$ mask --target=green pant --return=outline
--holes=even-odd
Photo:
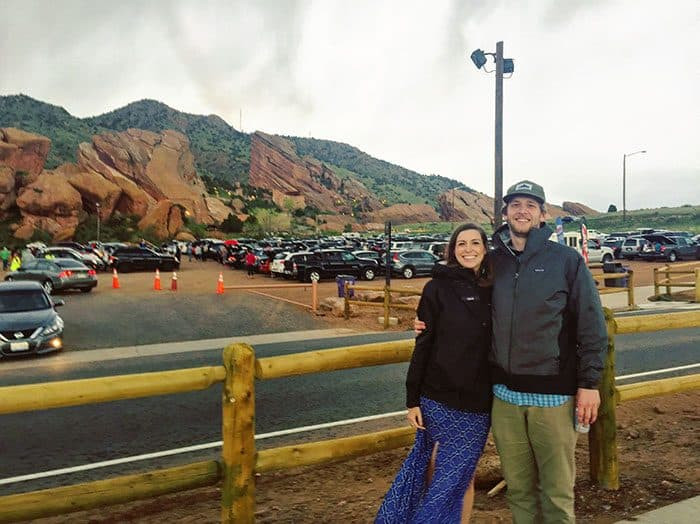
[[[573,399],[558,407],[543,407],[519,406],[494,398],[492,413],[492,431],[501,462],[502,469],[507,485],[507,498],[515,524],[544,523],[574,523],[575,450],[577,435],[573,426],[574,406]]]

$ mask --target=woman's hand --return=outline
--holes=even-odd
[[[410,426],[416,429],[420,429],[425,430],[425,427],[423,426],[422,413],[420,407],[413,407],[408,409],[407,418],[409,422]]]
[[[414,332],[416,335],[420,335],[426,328],[426,324],[417,317],[415,317],[413,322]]]

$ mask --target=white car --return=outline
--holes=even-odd
[[[602,246],[597,240],[589,239],[587,243],[588,253],[588,263],[606,262],[610,262],[614,261],[614,252],[610,247]],[[582,238],[580,232],[566,232],[564,235],[565,244],[581,253]],[[551,241],[557,242],[557,235],[555,233],[550,236]]]

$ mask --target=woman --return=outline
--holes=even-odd
[[[446,264],[436,264],[432,273],[433,278],[424,288],[418,310],[418,316],[428,326],[417,338],[406,381],[408,421],[417,431],[415,443],[384,500],[376,519],[376,523],[453,523],[468,522],[473,504],[473,476],[489,432],[491,399],[487,354],[490,344],[490,281],[487,260],[487,239],[484,230],[473,224],[463,224],[456,228],[448,242]]]
[[[18,250],[14,250],[11,255],[10,258],[10,271],[14,271],[18,270],[21,266],[22,262],[20,254]]]

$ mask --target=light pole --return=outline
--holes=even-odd
[[[495,149],[494,153],[495,157],[494,170],[495,183],[494,200],[494,232],[501,223],[501,214],[503,186],[502,181],[503,177],[502,173],[503,169],[503,138],[502,133],[503,111],[503,77],[504,73],[512,74],[514,71],[514,63],[513,59],[503,59],[503,42],[499,41],[496,45],[496,53],[486,53],[480,49],[475,50],[470,56],[472,61],[479,70],[487,63],[486,55],[490,56],[494,59],[496,67],[495,71],[496,75],[495,98]],[[489,71],[484,68],[485,72],[494,72]]]
[[[96,237],[97,242],[101,241],[100,240],[100,219],[101,221],[100,212],[100,203],[96,203],[95,206],[96,206],[97,216],[97,230]]]
[[[623,154],[623,197],[622,201],[623,207],[623,224],[626,220],[626,158],[633,155],[646,153],[646,150],[641,150],[635,152]]]

